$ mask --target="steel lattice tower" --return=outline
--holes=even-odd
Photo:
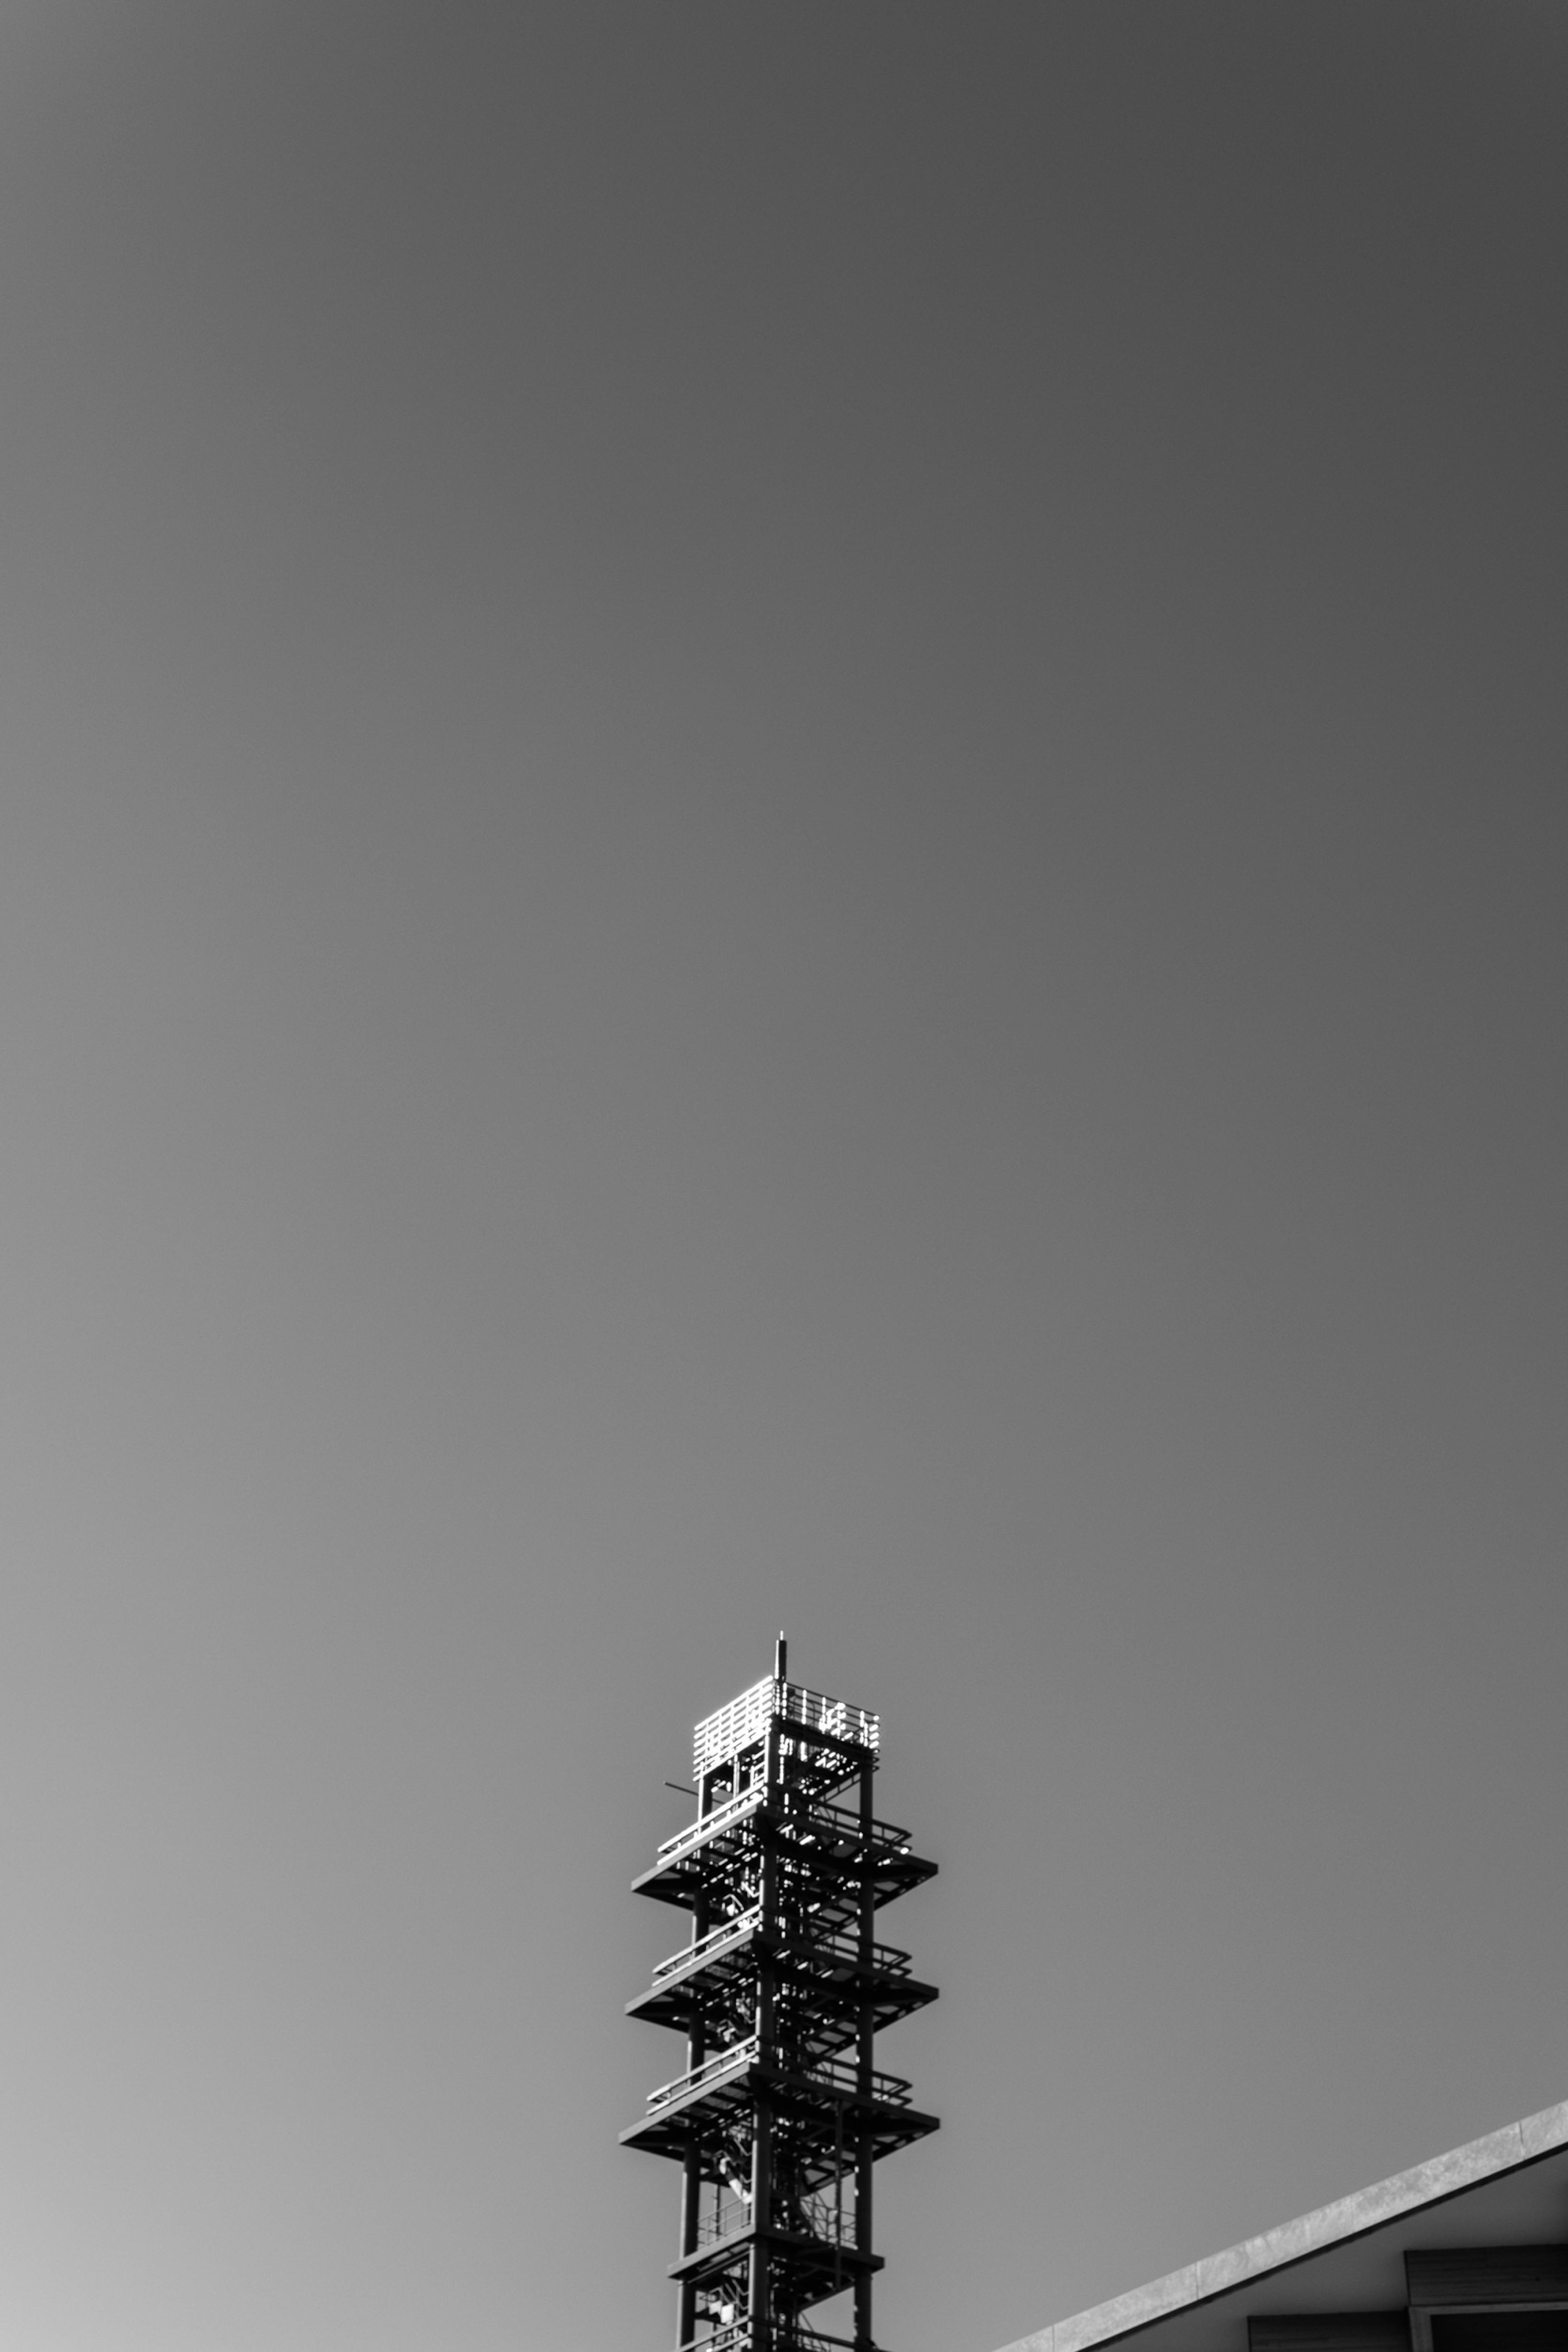
[[[876,2159],[938,2128],[938,2119],[911,2106],[910,2083],[874,2068],[874,2033],[937,1998],[935,1989],[913,1978],[910,1955],[875,1940],[877,1909],[934,1875],[935,1865],[912,1854],[908,1832],[875,1819],[872,1794],[880,1736],[878,1717],[788,1682],[782,1635],[773,1674],[695,1727],[696,1821],[660,1847],[657,1864],[634,1881],[635,1891],[692,1913],[691,1942],[661,1963],[627,2013],[686,2033],[688,2069],[649,2096],[646,2119],[621,2135],[623,2144],[675,2158],[682,2167],[678,2343],[684,2352],[872,2352],[872,2168]],[[847,2289],[853,2291],[853,2338],[822,2333],[801,2315]]]

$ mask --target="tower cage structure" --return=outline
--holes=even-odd
[[[910,2083],[875,2067],[874,2034],[936,1999],[936,1989],[912,1975],[910,1955],[876,1939],[876,1912],[935,1874],[935,1864],[914,1855],[907,1832],[875,1818],[872,1786],[880,1748],[879,1717],[789,1682],[782,1636],[773,1673],[695,1727],[695,1821],[663,1845],[633,1890],[691,1913],[691,1940],[659,1964],[627,2013],[685,2034],[687,2068],[649,2095],[646,2118],[621,2134],[622,2144],[669,2158],[681,2166],[678,2347],[694,2352],[873,2352],[873,2167],[879,2158],[937,2129],[938,2118],[913,2106]],[[824,2332],[802,2315],[846,2292],[852,2295],[853,2336]]]

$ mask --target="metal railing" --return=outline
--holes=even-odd
[[[859,2094],[860,2073],[856,2063],[837,2058],[822,2058],[809,2063],[800,2079],[837,2098],[856,2098]],[[872,2069],[869,2078],[871,2098],[879,2104],[907,2106],[912,2096],[911,2081]]]
[[[829,1803],[812,1806],[808,1817],[811,1823],[845,1843],[860,1843],[867,1833],[858,1812]],[[869,1825],[869,1842],[876,1852],[907,1855],[912,1849],[911,1832],[889,1822],[873,1821]]]
[[[814,1937],[808,1932],[798,1937],[786,1937],[784,1948],[798,1948],[814,1958],[824,1958],[837,1963],[858,1964],[859,1955],[859,1937],[853,1929],[846,1928]],[[911,1954],[877,1942],[871,1947],[871,1968],[880,1975],[908,1976],[912,1967]]]
[[[702,1967],[746,1940],[755,1930],[763,1916],[760,1903],[663,1958],[652,1970],[651,1985],[654,1990],[695,1968]],[[815,1934],[807,1924],[799,1933],[785,1929],[782,1944],[784,1953],[796,1952],[837,1965],[858,1965],[860,1949],[858,1933],[853,1928],[837,1927]],[[871,1948],[871,1967],[878,1975],[909,1976],[912,1965],[911,1955],[900,1949],[875,1942]]]
[[[693,1943],[688,1945],[658,1964],[653,1971],[652,1983],[656,1988],[668,1979],[695,1965],[705,1964],[729,1945],[742,1941],[754,1929],[762,1916],[762,1906],[757,1905],[737,1917],[721,1924]]]
[[[854,2340],[830,2335],[804,2324],[798,2319],[775,2321],[770,2335],[774,2352],[855,2352]],[[752,2341],[750,2317],[744,2317],[718,2328],[710,2335],[691,2339],[679,2352],[750,2352]]]
[[[759,1780],[699,1818],[658,1846],[658,1862],[669,1864],[699,1843],[736,1822],[761,1805],[770,1792]],[[866,1833],[859,1814],[845,1807],[818,1803],[784,1817],[795,1829],[811,1828],[848,1848],[861,1843]],[[911,1853],[911,1832],[894,1824],[875,1820],[870,1825],[870,1843],[877,1853],[902,1856]]]
[[[751,2325],[748,2317],[721,2327],[707,2336],[691,2339],[688,2345],[680,2347],[680,2352],[751,2352]]]
[[[759,1781],[718,1806],[659,1845],[658,1852],[660,1862],[668,1862],[678,1857],[680,1852],[699,1843],[759,1805],[767,1794],[765,1785]]]
[[[727,2190],[721,2197],[717,2206],[700,2214],[698,2225],[698,2244],[700,2248],[721,2242],[728,2238],[742,2234],[751,2228],[752,2210],[751,2201]]]
[[[830,2252],[855,2246],[854,2179],[850,2155],[837,2189],[826,2189],[805,2193],[798,2201],[797,2221],[805,2234]],[[697,2243],[700,2251],[748,2232],[752,2225],[752,2202],[726,2189],[714,2206],[702,2211],[699,2217]]]
[[[870,1712],[770,1675],[695,1726],[692,1771],[700,1786],[702,1775],[762,1737],[770,1720],[777,1718],[874,1751],[879,1748],[879,1718]]]
[[[755,2061],[759,2043],[755,2034],[716,2053],[699,2066],[664,2084],[648,2095],[647,2105],[651,2113],[710,2086]]]
[[[708,2058],[702,2063],[652,2091],[647,2100],[650,2114],[709,2089],[758,2061],[759,2037],[753,2034]],[[792,2079],[837,2100],[856,2100],[860,2095],[860,2072],[856,2063],[832,2057],[814,2060]],[[913,2084],[907,2079],[873,2069],[869,2074],[869,2095],[878,2105],[907,2106],[910,2102]]]
[[[849,2336],[826,2336],[822,2328],[810,2328],[800,2319],[774,2319],[770,2339],[775,2352],[857,2352]],[[728,2326],[716,2327],[711,2336],[694,2336],[679,2352],[752,2352],[752,2326],[748,2319],[731,2319]]]

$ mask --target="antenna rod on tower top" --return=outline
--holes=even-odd
[[[781,1682],[787,1679],[787,1644],[784,1634],[782,1630],[778,1635],[775,1649],[774,1679]]]

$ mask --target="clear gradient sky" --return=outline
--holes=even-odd
[[[0,1169],[5,1202],[0,1747],[0,2347],[21,2352],[668,2352],[676,2174],[615,2144],[679,2047],[620,2013],[681,1924],[625,1889],[680,1818],[690,1722],[766,1670],[781,1623],[801,1678],[884,1712],[883,1802],[943,1870],[898,1916],[943,2000],[885,2043],[946,2128],[884,2168],[879,2336],[898,2352],[976,2352],[1568,2093],[1564,1443],[1568,10],[1525,0],[985,1],[10,0],[0,17]]]

